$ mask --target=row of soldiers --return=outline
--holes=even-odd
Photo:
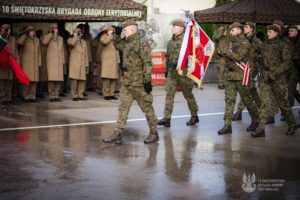
[[[297,90],[297,86],[299,82],[300,58],[300,39],[298,27],[294,25],[288,26],[286,35],[283,22],[279,20],[275,20],[273,24],[267,27],[267,38],[265,42],[262,41],[255,36],[255,24],[252,22],[248,22],[243,25],[237,22],[233,23],[230,27],[230,33],[226,34],[223,28],[219,29],[220,34],[217,41],[218,67],[222,69],[225,80],[225,98],[226,106],[224,118],[224,127],[217,132],[220,134],[227,134],[232,133],[232,121],[242,120],[242,110],[246,107],[252,120],[251,124],[247,129],[255,137],[265,137],[265,124],[271,124],[275,122],[274,118],[280,107],[283,117],[282,119],[286,121],[288,125],[287,135],[293,135],[297,128],[296,122],[292,112],[295,97],[299,103],[300,101],[299,94]],[[237,111],[233,116],[237,93],[239,93],[241,99],[239,103]],[[248,84],[247,82],[247,66],[250,70]],[[258,88],[255,81],[258,80]]]
[[[11,35],[11,28],[9,24],[2,24],[0,36],[8,41],[8,47],[13,55],[20,64],[23,70],[30,80],[30,87],[20,86],[20,94],[25,102],[37,102],[37,91],[40,91],[40,95],[43,96],[46,82],[50,102],[61,101],[60,95],[68,80],[70,80],[71,90],[72,97],[74,101],[83,100],[87,100],[85,91],[92,88],[94,76],[94,71],[97,71],[97,85],[99,89],[103,88],[104,98],[108,100],[117,98],[114,95],[115,91],[118,86],[119,74],[119,52],[114,48],[113,44],[120,36],[113,37],[114,29],[110,26],[104,26],[100,28],[102,34],[93,39],[87,24],[80,24],[73,30],[73,34],[64,34],[65,37],[59,36],[63,33],[59,33],[57,24],[50,25],[48,33],[43,34],[43,30],[36,30],[31,26],[24,27],[17,39]],[[12,90],[14,79],[13,71],[9,67],[4,69],[0,67],[0,103],[12,102]],[[107,54],[112,54],[116,58],[111,59],[107,59]],[[101,81],[103,79],[103,86]]]

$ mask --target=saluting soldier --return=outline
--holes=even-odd
[[[25,33],[18,39],[18,43],[22,48],[21,61],[21,65],[23,69],[23,70],[30,80],[30,85],[29,87],[25,86],[23,86],[23,97],[25,102],[36,102],[36,92],[37,84],[39,80],[39,68],[41,65],[41,60],[40,41],[35,35],[35,31],[33,27],[32,26],[28,26]]]
[[[127,121],[130,108],[134,100],[136,100],[142,111],[145,113],[148,124],[150,131],[149,135],[144,141],[145,144],[156,143],[159,139],[156,123],[157,123],[157,119],[152,105],[153,101],[153,97],[151,93],[152,89],[151,79],[152,67],[151,55],[151,51],[147,43],[141,43],[141,37],[138,31],[138,27],[136,22],[130,20],[123,24],[123,33],[125,36],[125,45],[123,50],[124,72],[124,80],[120,95],[119,110],[119,116],[113,134],[103,140],[103,142],[108,143],[122,144],[122,133]]]
[[[288,45],[279,39],[279,35],[280,31],[279,27],[275,25],[271,25],[267,27],[267,33],[268,39],[264,46],[263,55],[263,62],[264,66],[261,71],[260,82],[260,91],[262,103],[260,112],[259,117],[259,123],[258,127],[255,132],[252,133],[252,136],[257,137],[265,137],[265,125],[268,114],[269,108],[268,100],[272,94],[275,98],[276,102],[280,109],[288,125],[288,130],[286,133],[288,136],[294,134],[297,128],[296,122],[290,105],[286,97],[286,93],[287,91],[285,74],[289,68],[289,63],[291,60],[291,54],[288,48]]]
[[[173,109],[174,105],[174,101],[176,90],[177,85],[179,85],[186,100],[191,114],[191,119],[185,124],[189,126],[194,125],[200,121],[197,114],[198,110],[198,107],[192,91],[194,84],[192,80],[187,77],[187,66],[184,70],[182,75],[179,75],[176,69],[182,43],[184,35],[185,25],[184,21],[178,20],[174,20],[172,23],[172,35],[173,33],[172,39],[168,42],[167,51],[167,60],[168,74],[166,86],[166,98],[165,102],[164,115],[163,119],[159,120],[158,124],[166,127],[170,127],[171,116]]]
[[[69,64],[69,77],[71,80],[71,92],[73,99],[73,101],[83,100],[87,100],[83,95],[83,94],[85,90],[86,79],[86,75],[89,69],[89,60],[86,41],[82,39],[82,36],[81,29],[77,28],[73,31],[73,35],[67,41],[67,42],[71,49],[70,51]]]
[[[14,78],[12,69],[8,66],[5,69],[1,67],[0,68],[0,103],[10,103],[12,99],[12,94],[13,76]],[[17,60],[19,60],[19,56],[17,50],[17,46],[15,37],[11,36],[11,28],[9,24],[3,24],[1,27],[1,31],[0,33],[1,37],[7,41],[8,42],[7,46],[10,51],[11,55]]]
[[[48,87],[49,97],[51,102],[57,101],[61,101],[59,98],[59,94],[60,88],[62,84],[61,84],[64,80],[64,71],[65,57],[64,52],[65,54],[63,39],[62,37],[58,35],[58,28],[56,24],[52,24],[50,27],[50,33],[49,33],[43,37],[42,42],[45,45],[47,45],[47,52],[46,61],[47,65],[48,81]]]
[[[218,54],[225,57],[227,60],[226,66],[228,71],[227,78],[227,82],[225,86],[225,97],[226,107],[224,117],[225,126],[217,132],[220,134],[228,134],[232,133],[232,126],[231,126],[234,107],[236,101],[237,91],[240,95],[242,100],[246,106],[249,112],[250,116],[252,120],[251,125],[247,129],[247,131],[254,131],[257,126],[258,110],[256,106],[250,97],[250,94],[248,85],[243,85],[244,70],[241,67],[243,63],[246,64],[249,59],[250,47],[250,43],[246,38],[243,33],[243,26],[238,22],[234,22],[230,28],[230,33],[229,37],[230,43],[226,50],[224,52],[218,49]]]

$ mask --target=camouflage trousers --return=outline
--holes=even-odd
[[[218,85],[225,86],[226,78],[227,80],[226,75],[227,75],[226,70],[226,63],[225,59],[222,58],[218,58],[217,61],[217,75]]]
[[[285,118],[288,125],[291,126],[296,125],[296,123],[295,119],[293,115],[292,109],[287,99],[286,98],[287,89],[286,85],[278,84],[273,83],[273,84],[262,83],[260,86],[260,90],[261,98],[262,101],[261,108],[259,116],[259,124],[258,128],[263,129],[265,128],[265,124],[269,115],[270,106],[269,101],[270,96],[274,96],[274,98],[282,113]]]
[[[239,92],[240,96],[242,100],[245,104],[251,118],[253,122],[257,121],[258,117],[258,109],[251,98],[250,97],[248,85],[246,87],[242,85],[242,81],[238,81],[228,80],[225,86],[225,101],[226,105],[224,117],[225,125],[230,125],[232,122],[232,118],[234,110],[234,105],[235,107],[237,93]]]
[[[257,90],[257,88],[255,84],[255,81],[253,80],[249,80],[248,84],[250,95],[250,97],[257,107],[260,108],[261,102],[259,94]],[[246,107],[242,100],[239,101],[237,112],[242,112],[245,108]]]
[[[150,133],[156,133],[157,131],[157,118],[156,116],[152,105],[153,101],[153,97],[151,93],[147,94],[144,90],[143,84],[139,86],[124,86],[121,88],[120,97],[119,107],[118,109],[119,113],[117,122],[114,131],[121,134],[123,131],[127,122],[129,110],[134,100],[136,100],[141,109],[145,114],[150,131]]]
[[[297,90],[297,86],[300,80],[299,77],[299,73],[297,69],[293,66],[292,67],[292,72],[287,80],[288,80],[288,100],[291,106],[294,106],[295,98],[300,104],[300,95],[298,91]]]
[[[190,79],[188,77],[179,75],[175,69],[170,69],[168,72],[168,76],[166,86],[166,96],[164,112],[164,118],[170,119],[173,111],[175,94],[177,89],[177,85],[179,86],[182,91],[183,95],[186,100],[187,101],[189,110],[191,114],[191,116],[197,116],[198,108],[196,101],[192,92],[193,86],[194,86],[194,82]]]

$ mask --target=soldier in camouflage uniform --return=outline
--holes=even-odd
[[[285,74],[288,69],[290,60],[291,60],[291,55],[287,45],[279,39],[279,34],[280,30],[278,26],[274,25],[267,26],[268,41],[265,43],[263,53],[263,62],[264,66],[261,70],[260,83],[260,91],[262,103],[259,118],[259,123],[258,127],[255,132],[251,133],[253,137],[265,137],[265,125],[269,109],[268,108],[268,103],[269,95],[272,94],[274,95],[277,103],[286,120],[289,127],[286,133],[288,135],[294,134],[297,128],[295,119],[293,115],[291,107],[287,99],[285,98],[286,94],[286,83]]]
[[[300,62],[300,42],[299,31],[297,27],[297,26],[292,25],[288,27],[288,32],[289,44],[291,51],[292,56],[291,69],[290,68],[291,73],[289,78],[288,81],[288,100],[291,106],[294,106],[294,98],[295,100],[295,97],[299,104],[300,102],[300,95],[298,91],[297,90],[297,86],[300,80],[299,74]]]
[[[182,42],[184,35],[184,31],[185,27],[184,22],[179,20],[176,20],[172,22],[173,27],[172,30],[172,35],[173,33],[172,39],[168,42],[167,51],[167,60],[168,74],[166,86],[166,96],[164,114],[164,118],[158,121],[158,125],[161,125],[166,127],[170,127],[170,122],[174,104],[174,99],[176,91],[176,86],[179,85],[185,98],[187,101],[191,116],[190,120],[185,124],[189,126],[194,125],[200,121],[197,114],[198,110],[198,107],[192,91],[194,84],[194,82],[186,76],[187,74],[187,66],[183,72],[183,75],[179,75],[176,69],[177,65],[177,61],[179,56]]]
[[[219,89],[223,89],[225,88],[226,76],[227,72],[226,71],[226,60],[224,57],[217,55],[216,61],[217,63],[217,73],[218,87]],[[228,39],[226,35],[227,35],[227,32],[224,26],[218,28],[216,36],[214,38],[216,48],[224,49],[225,48],[228,46]]]
[[[259,58],[263,44],[254,34],[255,30],[255,24],[252,22],[246,22],[244,28],[244,33],[250,44],[249,63],[250,71],[249,82],[248,82],[251,98],[259,109],[261,102],[257,89],[255,81],[255,79],[258,74],[258,62],[260,58]],[[240,100],[237,111],[234,115],[232,121],[237,121],[242,120],[242,111],[244,110],[245,106],[242,100]]]
[[[223,128],[218,131],[219,134],[227,134],[232,133],[232,126],[231,126],[234,107],[236,100],[237,93],[238,91],[249,112],[252,121],[251,125],[247,129],[247,131],[253,131],[256,129],[257,125],[258,110],[256,106],[250,97],[250,94],[248,86],[243,86],[242,82],[244,74],[243,70],[237,65],[237,62],[242,63],[240,62],[247,63],[249,58],[249,53],[250,43],[245,37],[243,33],[243,27],[240,23],[236,22],[231,25],[230,30],[230,44],[224,52],[219,49],[218,50],[219,55],[221,55],[227,58],[227,62],[226,66],[228,70],[227,81],[225,87],[225,98],[226,106],[224,118],[225,124]]]
[[[132,21],[128,21],[123,24],[123,30],[125,38],[125,43],[123,51],[124,73],[124,84],[121,90],[120,96],[119,111],[119,116],[113,134],[107,138],[103,139],[103,142],[108,143],[122,144],[122,133],[127,121],[130,108],[134,100],[136,100],[142,111],[145,113],[149,128],[150,128],[150,134],[144,141],[145,145],[159,141],[159,137],[157,131],[157,119],[152,105],[153,101],[153,97],[151,93],[152,90],[151,79],[152,68],[151,53],[149,46],[145,43],[141,43],[141,38],[138,30],[136,22]]]

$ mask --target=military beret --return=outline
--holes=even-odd
[[[131,20],[127,20],[129,21],[126,21],[122,24],[123,28],[124,28],[128,26],[133,25],[137,26],[138,25],[135,21]]]
[[[298,27],[295,25],[290,25],[289,24],[288,29],[297,29],[299,31]]]
[[[26,31],[34,31],[35,30],[33,26],[27,26],[26,29]]]
[[[172,20],[172,25],[175,26],[183,27],[184,29],[185,25],[185,22],[182,20],[174,20],[173,22]]]
[[[50,27],[50,29],[58,29],[58,28],[57,24],[51,24]]]
[[[278,32],[280,32],[280,29],[278,25],[273,25],[275,24],[267,26],[267,30],[272,30]]]
[[[99,29],[102,31],[110,31],[113,30],[111,31],[115,30],[112,26],[108,25],[104,25]]]
[[[1,27],[1,29],[9,29],[10,27],[10,25],[8,24],[3,24]]]
[[[232,29],[238,27],[242,29],[243,27],[243,25],[242,24],[238,22],[235,22],[230,25],[230,29]]]
[[[256,26],[254,22],[249,22],[251,21],[245,23],[245,25],[247,25],[253,28],[254,29],[255,29],[255,25]]]

